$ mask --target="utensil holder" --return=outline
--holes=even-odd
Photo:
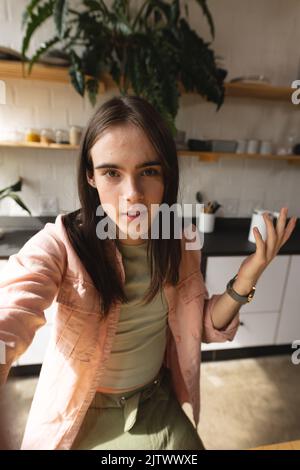
[[[200,213],[199,222],[199,228],[200,232],[206,233],[210,233],[214,231],[215,219],[215,214],[213,213],[206,213],[202,212]]]

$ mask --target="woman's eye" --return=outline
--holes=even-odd
[[[118,173],[114,170],[109,170],[103,174],[106,175],[110,174],[109,176],[112,177],[114,177],[115,173],[116,174]],[[114,174],[112,175],[111,175],[112,172]]]
[[[159,175],[159,171],[155,169],[151,168],[149,169],[145,169],[142,173],[142,175],[151,176]],[[107,170],[104,174],[105,177],[106,175],[110,178],[114,178],[119,176],[118,172],[114,170]]]
[[[149,177],[150,176],[154,176],[159,174],[159,172],[155,169],[151,169],[153,168],[144,170],[144,172],[148,172]]]

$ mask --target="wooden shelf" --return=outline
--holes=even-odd
[[[284,155],[262,154],[242,154],[223,152],[201,152],[186,150],[181,150],[177,152],[180,157],[188,156],[192,156],[197,157],[201,161],[211,162],[215,162],[222,158],[230,158],[238,160],[243,159],[266,160],[288,161],[290,163],[300,163],[300,156],[296,155]]]
[[[79,146],[75,145],[65,144],[58,144],[54,143],[50,144],[46,144],[37,142],[18,142],[4,141],[0,141],[0,147],[22,148],[28,148],[58,150],[78,150]]]
[[[35,64],[30,75],[28,73],[28,68],[26,65],[24,68],[21,62],[13,61],[8,61],[0,60],[0,79],[16,79],[39,80],[44,81],[66,83],[70,83],[70,79],[69,75],[68,68],[64,67],[53,66],[40,64]],[[104,93],[106,89],[104,82],[101,81],[99,87],[99,93]]]
[[[242,159],[267,160],[273,160],[286,161],[294,163],[300,163],[300,156],[294,155],[253,154],[242,154],[222,152],[207,152],[193,151],[186,149],[188,150],[178,150],[178,156],[183,157],[189,157],[187,156],[197,157],[200,161],[215,162],[222,158],[230,158],[238,160]],[[79,145],[61,144],[46,144],[34,142],[22,142],[0,141],[0,148],[10,147],[11,148],[28,148],[58,150],[79,150]]]
[[[54,82],[70,83],[68,68],[39,64],[35,64],[30,75],[27,72],[27,67],[24,68],[21,62],[0,60],[0,79],[21,79],[38,80]],[[225,83],[226,96],[230,97],[245,98],[251,98],[291,102],[291,95],[295,89],[288,87],[278,86],[262,83],[255,83],[235,82],[235,83]],[[99,93],[103,93],[108,89],[116,87],[116,85],[111,77],[105,74],[100,82]],[[184,89],[179,85],[180,89],[184,94]]]
[[[274,86],[269,84],[261,83],[248,83],[236,82],[234,83],[226,83],[225,88],[226,92],[226,96],[232,97],[243,98],[251,98],[271,100],[280,101],[289,101],[292,105],[291,99],[291,95],[295,90],[289,87],[278,86]]]

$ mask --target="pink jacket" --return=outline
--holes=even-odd
[[[52,333],[33,400],[22,443],[21,449],[70,449],[97,388],[101,385],[101,377],[105,369],[105,362],[109,356],[118,324],[120,304],[115,305],[105,320],[101,320],[99,313],[99,297],[91,279],[72,247],[64,227],[61,214],[54,223],[47,223],[44,228],[30,239],[16,255],[11,256],[0,281],[0,340],[15,343],[14,347],[6,347],[7,366],[0,366],[4,381],[12,362],[23,353],[32,341],[35,333],[45,322],[44,310],[56,300],[56,311]],[[170,369],[175,392],[180,404],[187,402],[191,404],[196,428],[199,422],[200,404],[200,382],[201,342],[221,342],[234,339],[239,323],[238,313],[224,331],[215,329],[211,319],[211,312],[220,295],[213,295],[210,299],[200,270],[201,250],[186,250],[183,237],[182,242],[183,250],[179,282],[176,287],[165,284],[164,291],[169,308],[168,314],[167,343],[164,364]],[[123,283],[125,278],[121,253],[117,250],[117,257],[121,267]]]

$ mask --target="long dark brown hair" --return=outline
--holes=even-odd
[[[108,239],[102,240],[97,237],[96,226],[100,220],[96,220],[96,209],[101,203],[96,188],[91,187],[87,180],[87,174],[92,177],[94,169],[90,150],[106,129],[114,125],[131,124],[136,126],[143,131],[156,151],[162,166],[164,185],[164,193],[162,202],[170,206],[177,202],[179,179],[178,159],[175,143],[170,130],[161,116],[149,102],[139,96],[118,96],[110,99],[100,106],[90,120],[82,137],[79,159],[78,172],[78,190],[81,208],[76,211],[63,216],[63,221],[70,240],[74,248],[100,295],[102,316],[107,316],[113,303],[120,301],[126,303],[128,300],[124,291],[116,256],[116,240]],[[170,239],[156,238],[149,237],[148,248],[148,254],[150,263],[151,279],[150,285],[143,299],[146,303],[150,302],[161,289],[164,282],[174,285],[178,282],[181,257],[181,247],[180,240],[171,236]]]

